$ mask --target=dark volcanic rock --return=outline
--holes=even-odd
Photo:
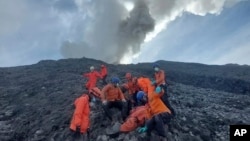
[[[79,97],[84,89],[83,85],[87,81],[82,78],[81,74],[88,71],[89,65],[98,66],[104,62],[84,58],[82,59],[71,59],[56,61],[42,61],[37,64],[28,66],[5,68],[0,68],[0,141],[65,141],[70,140],[69,126],[72,114],[74,110],[73,105],[74,100]],[[198,64],[191,64],[168,62],[158,61],[166,69],[167,75],[172,85],[169,86],[170,99],[173,106],[176,110],[177,116],[171,121],[170,125],[166,126],[169,141],[220,141],[229,140],[229,124],[250,124],[250,87],[250,67],[230,65],[222,66],[210,66]],[[138,141],[145,141],[145,134],[139,134],[135,131],[127,134],[121,134],[116,137],[111,137],[105,134],[105,129],[112,127],[109,121],[104,115],[99,101],[91,111],[91,131],[90,138],[94,141],[121,141],[125,140]],[[144,75],[152,77],[152,64],[146,63],[134,65],[113,65],[107,64],[110,74],[108,79],[112,76],[118,76],[123,80],[126,72],[131,72],[137,76]],[[118,119],[120,115],[118,111],[113,110]],[[157,140],[157,136],[153,136],[153,140]],[[97,86],[102,87],[100,82]]]

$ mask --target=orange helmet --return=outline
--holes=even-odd
[[[131,79],[132,77],[131,73],[126,73],[125,78],[127,79]]]

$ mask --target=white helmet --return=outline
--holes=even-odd
[[[94,66],[92,66],[91,65],[90,70],[94,70]]]

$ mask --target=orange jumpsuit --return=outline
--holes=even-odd
[[[121,125],[120,130],[122,132],[127,132],[132,131],[138,127],[144,124],[146,120],[148,120],[150,118],[150,114],[148,108],[148,106],[144,105],[146,106],[141,106],[137,107],[132,110],[131,111],[131,112],[129,116],[123,124]]]
[[[101,78],[103,77],[96,71],[92,71],[94,72],[90,72],[83,75],[83,77],[87,77],[88,79],[88,81],[85,85],[88,90],[92,89],[92,88],[96,87],[96,85],[98,77]]]
[[[163,92],[159,94],[158,95],[155,91],[155,87],[150,85],[148,89],[148,105],[149,103],[150,112],[152,115],[153,116],[154,116],[161,113],[166,112],[168,112],[170,115],[171,113],[168,107],[162,102],[161,97],[164,93]]]
[[[71,130],[76,131],[76,127],[79,126],[80,126],[80,132],[82,133],[86,133],[88,128],[89,128],[90,124],[90,115],[89,100],[89,96],[85,94],[82,95],[82,96],[76,99],[74,103],[75,107],[75,110],[71,121],[70,128]]]

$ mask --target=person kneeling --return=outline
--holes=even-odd
[[[112,122],[114,122],[114,119],[112,115],[111,114],[110,108],[114,108],[112,107],[118,108],[121,112],[121,114],[123,121],[126,119],[126,101],[124,96],[119,86],[119,79],[115,77],[114,76],[111,80],[111,83],[107,84],[102,90],[102,94],[101,99],[102,99],[103,107],[105,113]]]

